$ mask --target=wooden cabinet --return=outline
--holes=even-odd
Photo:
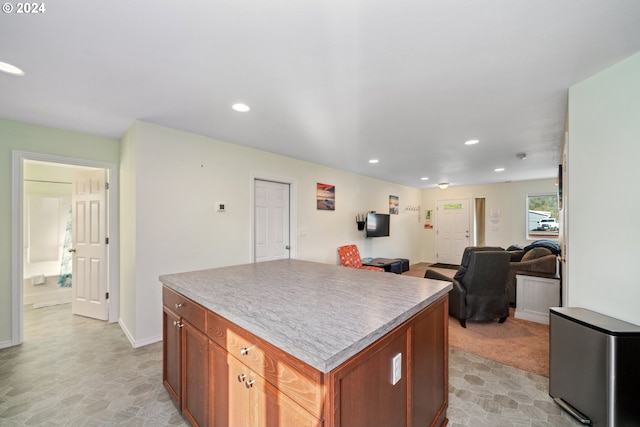
[[[324,393],[324,375],[316,369],[304,363],[285,352],[232,323],[213,312],[209,311],[207,315],[207,333],[210,339],[220,347],[227,351],[229,355],[256,373],[268,383],[276,387],[281,394],[294,402],[319,419],[323,417]]]
[[[212,369],[211,381],[212,411],[213,425],[218,426],[274,427],[283,426],[316,427],[322,425],[321,421],[313,416],[254,371],[212,341],[210,347],[210,365]]]
[[[164,292],[164,385],[192,425],[269,427],[284,426],[319,427],[350,427],[379,425],[404,427],[445,426],[448,401],[448,295],[442,297],[331,371],[323,373],[211,311],[166,288]],[[401,375],[391,373],[399,356]]]
[[[177,325],[180,321],[180,317],[165,307],[163,309],[163,382],[171,397],[179,406],[182,392],[181,381],[181,330]]]
[[[394,427],[407,426],[407,386],[408,382],[407,363],[407,338],[406,331],[398,331],[392,335],[388,335],[372,347],[366,349],[348,362],[336,369],[333,378],[335,390],[333,426],[358,427],[381,426]],[[392,358],[399,354],[401,355],[401,378],[396,384],[392,384]]]
[[[173,400],[193,426],[202,426],[209,425],[208,420],[209,365],[208,348],[209,341],[204,331],[206,327],[206,309],[186,298],[166,288],[163,288],[163,331],[164,345],[163,382]]]
[[[410,395],[411,421],[408,425],[419,426],[444,425],[448,403],[448,299],[444,298],[430,306],[418,315],[409,327],[409,342],[411,358],[411,387]]]
[[[446,425],[446,412],[448,401],[448,298],[445,296],[402,325],[373,344],[333,371],[330,380],[333,388],[332,419],[328,425],[350,427],[379,425],[390,426],[437,426]],[[401,375],[395,385],[392,380],[393,360],[399,354],[401,358]]]

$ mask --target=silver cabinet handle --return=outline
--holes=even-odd
[[[243,356],[247,355],[249,351],[249,348],[243,347],[245,348],[241,348],[240,353]]]
[[[243,381],[246,377],[246,375],[244,374],[239,374],[237,377],[237,378],[239,382],[243,382]]]
[[[182,307],[184,305],[181,303],[176,303],[175,305],[175,309],[178,309]]]
[[[252,386],[255,382],[255,380],[249,380],[245,381],[245,384],[246,388],[251,388]]]
[[[183,324],[179,322],[174,320],[173,323],[173,325],[179,327],[177,328],[182,328],[183,326]]]

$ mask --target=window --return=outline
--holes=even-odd
[[[526,219],[527,233],[527,239],[557,239],[559,236],[559,225],[558,220],[559,216],[558,201],[558,195],[554,192],[545,194],[527,195],[527,215]]]

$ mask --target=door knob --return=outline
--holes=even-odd
[[[286,245],[285,248],[286,250],[290,250],[290,246],[288,245]]]
[[[75,253],[76,251],[76,249],[72,248],[67,250],[69,251],[67,252],[71,253]]]

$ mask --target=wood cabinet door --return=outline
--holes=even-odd
[[[193,426],[205,426],[209,425],[208,419],[209,409],[209,357],[208,353],[209,343],[208,337],[182,318],[182,398],[181,400],[183,413]]]
[[[411,425],[415,427],[422,426],[441,425],[444,420],[448,401],[448,295],[434,304],[418,317],[410,329],[412,362],[411,405]]]
[[[403,330],[383,338],[377,343],[355,356],[335,371],[334,383],[336,400],[334,410],[334,418],[335,426],[350,427],[366,427],[375,426],[398,427],[406,427],[408,414],[407,405],[408,374],[407,369],[407,334]],[[394,357],[401,353],[401,378],[396,384],[392,384],[392,366]]]
[[[250,370],[214,342],[209,341],[210,373],[210,417],[213,421],[213,425],[217,427],[228,426],[244,426],[251,427],[253,422],[251,401],[251,397],[245,381],[249,381]]]
[[[181,328],[178,326],[180,318],[170,311],[163,308],[163,339],[164,343],[163,348],[163,384],[178,407],[180,408],[181,402]]]
[[[303,427],[318,427],[322,425],[320,421],[288,397],[279,392],[276,388],[213,342],[209,342],[209,348],[211,375],[210,393],[211,397],[211,414],[215,426],[270,427],[290,426]]]
[[[269,383],[260,377],[256,376],[255,382],[252,386],[252,396],[255,409],[254,413],[256,417],[254,425],[258,427],[278,427],[285,426],[308,427],[318,427],[322,425],[320,421]]]

